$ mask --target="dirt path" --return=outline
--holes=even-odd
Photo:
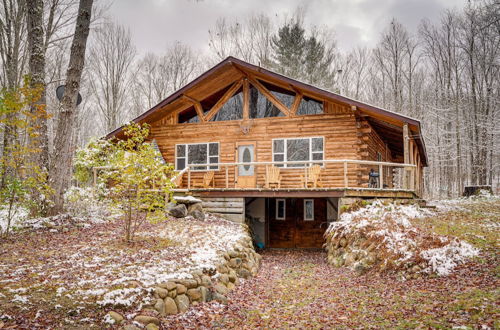
[[[239,285],[229,297],[229,305],[213,303],[198,306],[183,315],[168,318],[164,324],[166,327],[193,328],[344,328],[360,327],[364,328],[411,327],[451,327],[455,325],[469,325],[495,327],[496,310],[494,295],[498,296],[498,282],[494,274],[494,260],[483,259],[481,265],[472,263],[458,269],[456,273],[450,277],[421,280],[401,281],[394,277],[382,277],[370,273],[360,276],[345,268],[334,268],[325,263],[325,253],[321,251],[265,251],[263,255],[262,267],[258,276]],[[474,300],[487,300],[491,302],[474,305]]]

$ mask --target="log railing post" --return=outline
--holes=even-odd
[[[95,167],[93,169],[93,187],[96,188],[97,182],[97,171]]]
[[[382,189],[383,189],[384,180],[383,177],[383,165],[379,164],[379,188]]]
[[[228,178],[229,170],[227,164],[225,167],[225,180],[226,188],[229,188],[229,176]]]
[[[308,186],[308,177],[307,164],[304,168],[304,177],[305,187],[307,190]]]
[[[347,162],[344,162],[343,170],[344,178],[344,187],[347,188],[348,186],[348,176],[347,172],[348,170],[348,166]]]
[[[187,171],[188,173],[188,191],[191,187],[191,169],[189,166]]]

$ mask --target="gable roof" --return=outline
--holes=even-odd
[[[152,122],[157,120],[168,111],[168,107],[186,96],[196,99],[198,95],[206,94],[206,89],[201,88],[202,83],[212,88],[217,84],[220,90],[249,73],[257,78],[296,90],[309,96],[334,101],[349,106],[357,111],[370,122],[375,129],[390,130],[392,135],[397,136],[401,132],[403,123],[407,123],[410,130],[410,134],[417,144],[424,167],[428,163],[424,141],[421,132],[421,124],[419,120],[406,116],[325,90],[249,63],[230,56],[225,59],[156,105],[133,120],[135,122]],[[118,136],[122,133],[123,125],[106,135],[107,139]],[[212,93],[218,91],[212,89]]]

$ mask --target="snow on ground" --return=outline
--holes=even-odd
[[[9,247],[0,263],[0,292],[9,298],[11,303],[28,303],[23,295],[35,292],[49,291],[58,299],[70,299],[74,302],[94,304],[105,306],[133,306],[145,296],[147,288],[171,279],[189,278],[194,270],[206,268],[214,268],[222,258],[222,253],[232,248],[245,234],[243,226],[207,214],[205,221],[196,220],[192,218],[178,219],[171,219],[155,225],[148,224],[143,231],[136,234],[137,246],[129,246],[122,242],[119,222],[96,224],[91,228],[71,233],[47,233],[46,239],[41,236],[35,238],[42,240],[48,239],[50,244],[41,244],[30,242]]]
[[[12,217],[10,226],[12,231],[12,228],[17,228],[22,226],[23,221],[27,219],[29,212],[25,209],[21,207],[18,207],[13,209],[12,213]],[[8,217],[9,211],[7,206],[0,206],[0,234],[6,231],[8,223]]]
[[[402,267],[405,263],[414,264],[423,259],[427,265],[422,271],[428,273],[435,273],[439,275],[447,275],[459,264],[471,257],[478,255],[479,251],[470,244],[452,237],[425,233],[411,222],[416,219],[434,216],[437,212],[414,205],[385,204],[380,201],[376,201],[369,205],[356,211],[342,214],[338,222],[332,222],[328,229],[327,233],[336,233],[333,235],[349,235],[365,237],[374,242],[381,242],[377,247],[386,250],[387,259],[395,262],[398,267]]]
[[[437,211],[443,212],[454,211],[467,211],[468,209],[464,206],[468,204],[475,204],[485,202],[500,202],[500,195],[494,195],[489,192],[485,190],[480,190],[478,195],[469,197],[462,197],[451,199],[447,199],[433,200],[428,203],[430,205],[435,206]]]

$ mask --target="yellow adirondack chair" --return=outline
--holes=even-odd
[[[301,175],[301,180],[302,184],[305,188],[309,188],[310,185],[313,188],[321,187],[323,186],[320,175],[321,173],[321,166],[317,164],[314,165],[306,169],[307,177],[307,183],[304,176],[305,175]]]
[[[278,189],[280,188],[282,176],[280,174],[280,168],[270,165],[272,166],[266,166],[266,167],[265,188],[269,189],[273,187],[277,187]]]
[[[211,185],[213,189],[214,187],[215,189],[215,176],[214,178],[215,172],[213,171],[207,171],[203,176],[202,181],[200,186],[204,188],[210,188]]]

